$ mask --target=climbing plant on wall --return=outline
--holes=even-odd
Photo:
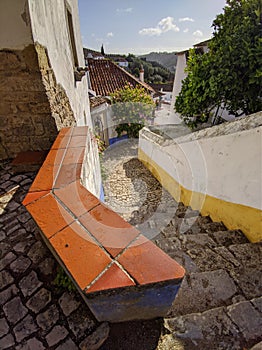
[[[138,134],[140,129],[144,127],[148,123],[150,123],[153,117],[153,113],[155,105],[152,98],[146,91],[143,87],[134,87],[130,84],[126,84],[126,86],[122,89],[118,90],[111,95],[112,105],[112,117],[116,127],[115,129],[119,138],[123,133],[127,133],[128,137],[138,138]]]
[[[194,49],[190,51],[187,69],[188,75],[182,84],[182,88],[180,93],[176,100],[175,107],[176,111],[181,114],[185,122],[193,127],[199,123],[206,121],[214,107],[222,104],[236,117],[243,114],[250,114],[261,110],[262,108],[262,30],[262,4],[261,0],[227,0],[227,4],[224,9],[224,13],[217,16],[213,23],[214,31],[214,35],[209,44],[209,52],[202,54],[197,54]]]

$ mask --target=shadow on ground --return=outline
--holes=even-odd
[[[161,333],[163,329],[163,318],[153,320],[145,321],[132,321],[128,322],[111,324],[109,337],[99,350],[152,350],[156,349],[158,344]]]

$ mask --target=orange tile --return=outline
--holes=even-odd
[[[66,151],[66,149],[51,149],[48,154],[45,160],[44,165],[60,165],[64,157],[64,155]]]
[[[51,190],[53,187],[54,182],[59,168],[58,165],[53,166],[51,165],[43,165],[39,171],[32,185],[29,190],[29,192],[42,191],[47,190]]]
[[[135,285],[135,284],[125,272],[124,272],[114,263],[89,289],[87,289],[86,293],[90,293],[103,290],[119,288],[129,286]]]
[[[27,209],[33,217],[37,224],[45,235],[48,238],[52,237],[55,233],[61,230],[73,222],[74,218],[59,204],[52,194],[49,194],[41,198],[37,201],[27,205]]]
[[[60,133],[57,137],[53,144],[51,148],[52,150],[56,149],[67,148],[67,144],[68,145],[70,140],[70,136],[63,135]]]
[[[33,202],[46,195],[51,191],[39,191],[37,192],[29,192],[24,199],[22,203],[25,206],[32,202]]]
[[[84,147],[86,146],[87,139],[87,135],[83,135],[85,136],[72,136],[72,137],[68,146],[69,148],[73,148]]]
[[[79,180],[81,175],[81,171],[82,165],[80,164],[69,164],[67,165],[62,165],[61,167],[55,183],[54,188],[58,188],[63,187],[75,181]]]
[[[160,249],[154,244],[142,236],[134,243],[117,259],[126,271],[141,285],[174,279],[182,279],[185,273],[184,268],[179,265],[176,261],[171,258]]]
[[[73,134],[75,136],[86,136],[89,128],[88,126],[75,126],[73,129],[72,135]]]
[[[133,240],[139,235],[139,231],[132,226],[124,220],[117,214],[113,211],[102,204],[100,204],[93,209],[78,219],[87,229],[105,248],[112,256],[116,256]]]
[[[86,147],[79,147],[77,148],[68,148],[66,151],[65,156],[63,160],[63,165],[70,164],[75,164],[79,163],[82,164],[84,156],[85,148]]]
[[[55,190],[55,193],[62,202],[78,217],[82,215],[93,208],[100,203],[99,199],[93,195],[84,187],[80,184],[80,180],[78,180],[72,183],[65,187]]]
[[[74,278],[77,284],[83,289],[87,286],[105,269],[107,265],[111,263],[111,260],[100,247],[95,244],[95,243],[85,230],[84,230],[76,223],[74,223],[58,233],[50,239],[50,243],[65,265],[68,270]]]
[[[59,135],[63,135],[70,136],[70,135],[72,132],[73,127],[64,127],[66,128],[62,128],[59,132]]]

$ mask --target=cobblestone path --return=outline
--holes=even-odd
[[[178,295],[168,316],[164,321],[164,328],[167,332],[162,332],[157,349],[194,350],[192,349],[211,350],[215,349],[242,350],[250,347],[262,340],[262,307],[261,288],[262,280],[261,257],[261,244],[250,244],[240,230],[229,231],[221,222],[214,222],[208,217],[203,217],[196,211],[177,202],[162,188],[158,182],[137,158],[137,142],[128,140],[111,147],[105,152],[103,159],[103,166],[106,170],[104,178],[105,202],[127,220],[141,229],[143,233],[154,241],[160,248],[185,267],[187,273]],[[125,349],[117,344],[112,349]]]
[[[1,305],[0,318],[0,349],[31,350],[53,349],[60,350],[66,350],[89,349],[85,346],[91,341],[89,336],[94,331],[99,332],[100,336],[108,334],[108,325],[102,325],[102,329],[94,318],[85,304],[77,293],[69,293],[54,286],[53,281],[56,275],[58,265],[53,257],[42,241],[37,228],[30,215],[21,203],[36,173],[13,174],[10,166],[6,165],[0,172],[0,301]]]

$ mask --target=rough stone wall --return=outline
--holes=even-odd
[[[56,81],[53,70],[50,66],[46,50],[38,44],[28,46],[23,50],[0,50],[0,57],[0,159],[14,158],[20,151],[35,150],[42,150],[50,148],[59,130],[63,127],[73,125],[75,120],[68,98],[64,89]]]
[[[58,130],[64,127],[71,126],[75,124],[75,118],[67,95],[64,89],[61,85],[57,83],[54,72],[51,67],[49,59],[47,50],[42,46],[40,44],[36,44],[35,46],[38,57],[40,71],[41,73],[43,82],[50,106],[51,114],[55,121]]]
[[[49,148],[57,133],[57,129],[55,124],[51,117],[50,105],[47,98],[39,69],[37,56],[33,45],[30,45],[21,51],[4,50],[0,51],[0,149],[0,159],[4,159],[14,157],[18,152],[28,150],[40,150]]]

